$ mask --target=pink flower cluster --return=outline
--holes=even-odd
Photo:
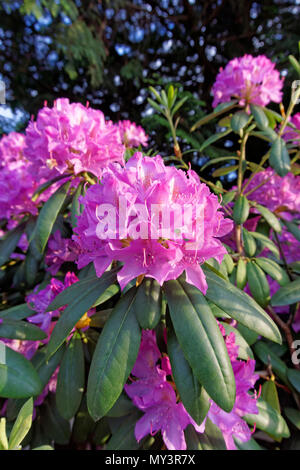
[[[67,172],[77,174],[85,171],[93,173],[96,177],[101,177],[103,169],[111,162],[124,163],[125,143],[129,146],[141,144],[146,145],[147,139],[144,130],[129,121],[120,122],[118,126],[107,120],[101,111],[86,107],[79,103],[70,103],[68,99],[62,98],[55,101],[53,108],[46,106],[39,111],[36,121],[31,121],[26,130],[26,144],[24,152],[26,157],[32,164],[33,173],[47,178]]]
[[[228,102],[234,98],[238,99],[241,107],[251,103],[254,104],[264,106],[271,102],[279,103],[282,98],[283,79],[280,79],[280,74],[275,68],[275,64],[270,61],[266,56],[262,55],[255,57],[246,54],[243,57],[235,58],[228,63],[225,68],[221,68],[212,89],[212,93],[214,97],[213,104],[215,108],[218,104]]]
[[[99,278],[114,259],[125,264],[117,276],[122,288],[133,279],[139,276],[146,276],[154,278],[162,285],[165,281],[178,278],[185,270],[187,281],[205,293],[207,288],[206,280],[200,264],[212,257],[221,262],[226,251],[219,239],[232,229],[232,222],[224,217],[217,196],[211,193],[208,187],[201,183],[196,173],[190,170],[186,173],[173,167],[166,167],[161,156],[143,157],[141,153],[136,153],[127,163],[125,167],[114,165],[104,171],[101,184],[91,186],[81,201],[84,206],[84,210],[78,221],[76,229],[77,235],[73,237],[81,250],[78,260],[78,267],[81,268],[92,261]],[[162,210],[162,216],[154,210]]]
[[[140,145],[147,146],[148,137],[145,132],[143,128],[128,120],[118,121],[118,126],[121,133],[122,141],[126,147],[132,147],[134,148]]]
[[[23,152],[25,143],[25,137],[22,133],[12,132],[7,135],[3,136],[0,141],[0,167],[9,167],[11,163],[16,162],[24,158]]]
[[[247,187],[246,192],[252,191],[248,198],[266,207],[273,212],[278,212],[283,217],[288,220],[290,220],[299,213],[300,205],[300,176],[296,176],[289,172],[285,177],[281,177],[271,168],[267,168],[266,170],[256,173]],[[244,180],[246,185],[248,180]]]
[[[224,327],[220,327],[225,340],[236,380],[236,400],[233,410],[228,413],[224,411],[211,400],[208,413],[203,423],[199,426],[186,411],[182,403],[177,400],[171,376],[172,372],[169,360],[167,356],[162,357],[157,345],[154,331],[143,331],[141,344],[137,360],[132,371],[132,383],[125,386],[125,390],[135,405],[145,413],[137,422],[135,428],[135,436],[138,442],[148,434],[153,435],[159,431],[168,450],[186,450],[184,431],[189,424],[193,425],[196,431],[200,433],[204,432],[207,417],[222,431],[227,448],[231,450],[236,449],[233,436],[244,442],[248,441],[251,437],[251,431],[242,418],[246,413],[257,414],[256,395],[249,395],[249,390],[253,388],[258,376],[254,372],[255,360],[242,361],[237,359],[238,347],[235,343],[235,337],[233,333],[226,337]]]

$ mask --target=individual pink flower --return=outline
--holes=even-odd
[[[106,121],[104,115],[101,111],[85,107],[79,103],[70,103],[68,99],[62,98],[55,101],[52,109],[46,106],[39,111],[36,121],[31,121],[26,130],[26,137],[24,153],[26,157],[32,164],[32,171],[36,174],[47,178],[69,172],[77,174],[84,171],[90,172],[100,178],[103,169],[111,162],[123,163],[125,150],[118,127],[110,121]]]
[[[126,147],[137,147],[140,145],[147,146],[148,137],[145,132],[143,128],[128,120],[118,121],[118,126],[122,137],[122,141]]]
[[[73,262],[77,259],[78,255],[78,248],[75,242],[71,239],[66,238],[62,238],[61,234],[58,229],[49,239],[48,246],[48,250],[46,255],[45,260],[47,266],[47,270],[53,275],[57,273],[64,262]]]
[[[186,444],[184,430],[191,423],[197,432],[201,433],[205,432],[205,425],[207,417],[217,425],[222,432],[227,448],[231,450],[236,449],[233,436],[245,442],[251,438],[251,432],[247,424],[242,418],[246,413],[257,414],[256,395],[249,395],[249,390],[253,388],[258,377],[254,372],[255,361],[250,359],[246,362],[237,359],[238,347],[235,343],[235,338],[233,333],[226,337],[224,328],[220,325],[221,332],[225,337],[225,342],[228,350],[236,381],[236,400],[232,411],[228,413],[224,411],[212,401],[207,416],[201,425],[197,425],[185,409],[182,403],[178,401],[172,384],[167,378],[171,379],[171,368],[166,356],[162,357],[157,346],[154,331],[143,331],[140,349],[132,374],[133,378],[130,384],[125,386],[125,390],[135,405],[145,413],[137,422],[135,428],[135,436],[138,442],[148,434],[154,435],[159,431],[168,450],[186,450]]]
[[[11,163],[16,162],[24,158],[23,152],[25,143],[25,137],[23,134],[15,132],[10,132],[9,134],[2,137],[0,141],[0,168],[9,167]]]
[[[232,221],[224,218],[218,199],[192,170],[185,172],[174,167],[166,167],[161,156],[145,157],[139,151],[127,163],[125,167],[113,165],[104,171],[101,184],[90,187],[81,201],[84,206],[84,210],[78,221],[76,229],[77,235],[73,237],[81,250],[78,260],[79,269],[93,260],[97,275],[100,277],[114,259],[123,263],[123,267],[118,274],[118,279],[122,289],[128,282],[139,276],[153,277],[162,285],[165,281],[178,278],[185,270],[187,281],[205,293],[207,288],[206,280],[200,265],[208,259],[213,257],[220,263],[226,251],[219,239],[232,229]]]
[[[280,79],[280,74],[275,68],[275,64],[270,61],[266,56],[262,55],[255,57],[246,54],[243,57],[235,58],[228,63],[225,68],[221,68],[212,89],[212,93],[214,97],[213,106],[214,107],[221,103],[225,103],[235,98],[239,100],[241,107],[251,103],[258,105],[265,106],[272,102],[280,103],[282,96],[283,79]]]

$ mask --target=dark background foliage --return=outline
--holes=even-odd
[[[298,1],[275,0],[251,1],[226,0],[208,1],[184,0],[135,1],[26,0],[22,1],[2,1],[0,8],[0,78],[5,80],[7,91],[7,105],[16,112],[19,119],[17,127],[22,130],[30,116],[36,114],[46,100],[51,105],[56,97],[67,96],[73,101],[90,102],[92,106],[99,108],[110,118],[114,120],[129,118],[143,124],[152,137],[151,145],[164,150],[166,129],[158,116],[151,116],[147,101],[149,85],[180,84],[183,93],[189,93],[190,98],[182,110],[182,126],[188,128],[206,110],[212,108],[210,90],[220,66],[224,66],[231,58],[248,53],[255,55],[264,54],[276,61],[280,70],[287,76],[286,86],[295,78],[288,61],[288,54],[298,56],[299,24],[300,5]],[[0,129],[3,133],[11,130],[14,121],[0,116]],[[230,146],[232,142],[221,142],[222,146]],[[209,128],[204,132],[215,132],[214,128]],[[194,147],[198,143],[190,141],[189,145]]]

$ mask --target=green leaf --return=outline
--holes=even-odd
[[[47,358],[47,345],[39,349],[33,357],[31,361],[35,368],[38,374],[42,384],[43,389],[49,381],[52,375],[61,361],[65,348],[64,344],[55,354],[54,353],[48,361]]]
[[[146,329],[152,329],[156,327],[160,320],[162,307],[162,295],[161,288],[159,284],[155,279],[145,278],[140,286],[138,287],[136,296],[132,307],[134,311],[138,321],[141,328]]]
[[[200,147],[199,151],[202,152],[205,148],[209,146],[215,142],[221,139],[232,132],[231,128],[226,130],[218,133],[211,136],[203,142],[201,146]]]
[[[250,346],[256,342],[259,336],[259,335],[243,325],[239,323],[236,328],[238,328],[237,329],[245,339],[248,345]]]
[[[38,395],[42,392],[42,384],[36,371],[32,365],[25,357],[8,347],[6,347],[4,343],[0,341],[0,396],[6,398],[25,398]]]
[[[233,201],[234,197],[235,197],[236,191],[229,191],[223,195],[222,198],[222,206],[224,206],[228,204]]]
[[[300,371],[295,369],[287,369],[287,375],[288,379],[293,386],[297,391],[299,394],[300,392]]]
[[[62,445],[66,445],[69,443],[71,432],[70,427],[70,423],[61,416],[56,407],[55,402],[55,396],[50,400],[46,400],[43,405],[43,421],[42,423],[45,434],[52,440],[56,443]]]
[[[206,416],[210,406],[209,397],[206,393],[203,387],[201,387],[190,366],[184,356],[181,348],[173,331],[168,334],[168,353],[171,363],[174,380],[182,402],[186,410],[199,426],[202,423]]]
[[[292,408],[286,407],[284,410],[285,414],[287,417],[298,430],[300,430],[300,411]]]
[[[60,211],[65,201],[70,185],[70,180],[61,186],[47,201],[42,208],[39,215],[34,232],[33,238],[31,243],[31,247],[35,255],[39,258],[43,253],[52,230],[53,226]]]
[[[24,232],[25,224],[20,224],[15,228],[7,233],[0,241],[0,266],[4,265],[9,259],[12,252],[13,252],[17,245],[23,232]]]
[[[240,225],[244,223],[247,219],[249,214],[249,210],[250,208],[249,203],[247,199],[244,195],[240,195],[236,201],[234,205],[233,213],[233,217],[236,224]]]
[[[35,191],[32,197],[33,201],[34,200],[42,193],[52,185],[56,182],[62,180],[60,179],[65,179],[71,176],[69,175],[68,175],[62,174],[64,175],[59,175],[47,181],[39,186]]]
[[[238,100],[234,100],[227,103],[223,103],[217,107],[216,107],[214,112],[207,115],[202,118],[193,125],[190,130],[192,132],[194,131],[201,126],[225,113],[225,112],[229,111],[234,108],[237,104]]]
[[[118,285],[114,284],[113,284],[109,286],[104,292],[96,301],[93,305],[93,307],[95,307],[104,303],[108,300],[110,299],[118,293],[120,289]]]
[[[234,114],[233,115],[231,119],[231,129],[238,133],[245,127],[250,119],[250,117],[245,111],[241,110],[242,111],[239,111]]]
[[[255,238],[255,239],[259,241],[263,248],[267,248],[269,250],[279,259],[280,259],[280,256],[279,251],[277,247],[268,237],[261,233],[257,232],[251,232],[251,236]]]
[[[270,210],[263,206],[255,203],[255,208],[259,211],[266,221],[275,232],[281,232],[281,225],[279,220]]]
[[[9,441],[9,450],[17,450],[25,437],[29,431],[32,423],[33,405],[33,400],[31,397],[22,407],[15,422],[10,434]]]
[[[57,298],[51,304],[49,308],[53,309],[53,304],[57,305],[58,303],[67,301],[68,305],[62,313],[53,330],[48,345],[48,351],[49,357],[54,353],[65,340],[81,317],[93,306],[96,301],[116,278],[116,273],[112,271],[104,273],[100,278],[96,278],[80,281],[74,284],[57,296]],[[65,293],[65,295],[60,295]]]
[[[239,289],[243,290],[246,285],[247,281],[247,272],[246,261],[240,258],[238,261],[237,265],[236,280],[236,284]]]
[[[61,416],[68,420],[74,416],[78,410],[81,402],[85,382],[84,367],[84,354],[81,340],[78,334],[74,334],[66,350],[61,363],[58,375],[56,393],[56,405]]]
[[[270,288],[266,276],[261,268],[251,260],[247,265],[247,278],[250,290],[253,297],[259,305],[263,307],[267,306],[270,300]]]
[[[280,176],[285,176],[289,172],[291,168],[290,161],[290,157],[284,140],[279,137],[277,137],[272,144],[269,160],[270,165],[276,172]]]
[[[268,346],[268,345],[261,341],[259,341],[254,345],[254,349],[255,353],[262,362],[266,365],[271,365],[274,372],[283,382],[287,383],[287,368],[285,364]]]
[[[263,257],[259,257],[254,260],[256,264],[257,264],[268,274],[282,286],[283,286],[289,283],[289,278],[285,270],[280,267],[276,262],[268,258]]]
[[[267,402],[270,405],[279,413],[280,413],[280,405],[278,396],[277,389],[275,382],[272,380],[267,380],[262,386],[261,392],[261,396],[263,400]]]
[[[252,235],[253,232],[250,232],[244,228],[242,229],[243,237],[243,243],[245,251],[247,255],[247,256],[251,257],[255,255],[257,247],[256,242],[253,236]]]
[[[258,399],[257,404],[259,414],[246,414],[243,418],[248,424],[252,425],[256,424],[256,427],[268,433],[277,438],[289,438],[290,434],[288,427],[283,417],[270,405],[262,399]]]
[[[260,130],[265,131],[269,126],[269,120],[264,111],[262,107],[257,105],[251,104],[250,105],[251,112],[257,125]]]
[[[42,340],[48,338],[44,331],[39,328],[35,325],[28,322],[12,320],[8,319],[4,319],[2,323],[0,323],[0,337],[12,339],[24,340],[28,340],[33,341]]]
[[[76,190],[72,200],[71,211],[71,221],[72,227],[76,227],[77,225],[77,216],[80,215],[80,208],[79,197],[81,196],[85,182],[81,182],[78,186]]]
[[[173,117],[176,113],[182,106],[186,101],[188,98],[188,96],[183,97],[180,101],[178,101],[172,110],[171,116]]]
[[[281,336],[277,327],[270,317],[252,298],[242,291],[234,286],[229,282],[225,281],[208,270],[204,267],[203,267],[208,285],[206,297],[222,309],[231,317],[245,326],[261,335],[266,337],[277,343],[281,343]]]
[[[8,443],[6,431],[6,418],[0,418],[0,450],[8,450]]]
[[[291,64],[299,76],[300,76],[300,65],[298,61],[293,55],[289,55],[288,57]]]
[[[92,361],[88,381],[87,398],[88,408],[92,417],[97,420],[104,416],[112,407],[120,395],[136,360],[140,344],[141,336],[141,331],[133,311],[132,307],[136,294],[136,288],[132,287],[118,302],[103,329],[97,344]]]
[[[151,106],[157,111],[161,114],[162,112],[163,114],[163,109],[153,100],[150,98],[148,98],[148,101]]]
[[[136,408],[131,399],[129,399],[127,395],[125,393],[121,393],[121,394],[111,409],[108,411],[106,416],[114,418],[115,417],[120,417],[125,416],[132,413]]]
[[[204,433],[197,433],[192,425],[188,426],[185,431],[185,434],[187,445],[188,450],[227,450],[223,435],[220,429],[208,418],[205,424],[205,429]]]
[[[122,424],[118,428],[116,432],[113,432],[112,436],[107,445],[106,448],[107,451],[126,450],[137,450],[140,446],[135,437],[134,431],[135,427],[137,421],[141,415],[141,413],[137,409],[134,413],[125,418],[124,416],[122,419]]]
[[[198,380],[202,384],[209,395],[219,406],[227,411],[231,410],[233,406],[235,398],[235,383],[232,369],[223,337],[215,319],[202,293],[196,288],[181,279],[169,281],[164,284],[167,300],[176,336],[185,356]]]
[[[300,278],[296,279],[298,280],[293,281],[286,285],[282,287],[280,287],[278,291],[272,296],[271,301],[271,305],[274,306],[282,306],[294,304],[300,301]]]
[[[34,311],[30,308],[25,303],[0,311],[0,318],[4,319],[15,320],[21,320],[30,316],[34,315]]]
[[[213,177],[217,177],[226,175],[238,169],[238,165],[229,165],[231,166],[226,166],[216,169],[212,174]]]
[[[246,442],[242,442],[238,439],[235,437],[234,436],[234,441],[236,445],[239,450],[265,450],[252,438]]]

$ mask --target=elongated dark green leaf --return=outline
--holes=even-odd
[[[205,124],[211,120],[218,117],[228,111],[229,111],[235,107],[237,103],[237,100],[235,100],[227,103],[223,103],[217,107],[216,107],[214,112],[207,115],[202,118],[194,124],[191,128],[191,132],[195,131],[196,129]]]
[[[155,328],[159,321],[161,316],[162,304],[162,295],[161,288],[157,281],[149,278],[145,278],[142,283],[138,288],[134,303],[132,307],[140,325],[144,329],[151,329]]]
[[[243,235],[243,243],[246,254],[250,257],[254,256],[257,248],[256,242],[253,236],[252,235],[253,232],[250,232],[244,228],[243,229],[242,231]]]
[[[300,392],[300,371],[295,369],[288,369],[287,371],[287,375],[288,379],[293,386],[297,391],[299,394]]]
[[[234,437],[234,441],[236,445],[239,450],[265,450],[252,438],[248,441],[247,442],[243,442],[238,439]]]
[[[208,285],[208,289],[206,293],[206,297],[226,312],[228,315],[255,332],[272,340],[278,343],[281,343],[281,336],[277,327],[266,312],[248,295],[228,282],[217,276],[204,267],[203,267]]]
[[[9,259],[12,252],[14,251],[25,228],[25,224],[20,224],[15,228],[7,233],[0,241],[0,266],[1,266],[6,263]]]
[[[9,449],[14,450],[18,449],[18,448],[29,431],[32,423],[33,407],[33,400],[31,397],[22,407],[15,422],[10,434],[9,441]]]
[[[172,374],[174,378],[176,386],[181,398],[183,404],[185,408],[199,426],[202,423],[207,413],[210,406],[209,398],[204,389],[195,377],[191,368],[184,356],[181,348],[174,333],[174,332],[168,334],[168,354],[171,362],[172,370]]]
[[[15,320],[21,320],[28,317],[32,315],[34,315],[34,311],[30,308],[25,303],[0,311],[0,318],[4,319]]]
[[[269,126],[269,121],[262,107],[255,105],[251,104],[250,106],[251,112],[253,116],[256,123],[260,130],[265,131]]]
[[[274,306],[279,306],[290,305],[296,303],[300,301],[300,278],[282,287],[272,296],[271,301],[271,305]]]
[[[122,392],[125,383],[134,365],[139,349],[141,337],[141,331],[136,318],[132,309],[132,305],[136,295],[136,289],[134,286],[119,300],[104,327],[97,344],[93,357],[89,374],[87,394],[87,402],[89,411],[94,420],[98,420],[110,410]]]
[[[285,364],[268,346],[268,345],[261,341],[258,341],[254,346],[254,350],[256,354],[263,363],[267,365],[270,364],[275,374],[282,380],[287,384],[287,368]]]
[[[93,307],[100,305],[110,299],[119,292],[120,288],[115,284],[110,285],[105,291],[96,301],[93,305]]]
[[[246,285],[247,281],[247,274],[246,261],[240,258],[238,261],[237,265],[236,280],[236,284],[239,289],[243,290]]]
[[[290,171],[291,167],[289,154],[287,149],[286,144],[282,138],[277,137],[272,144],[269,160],[270,166],[275,170],[277,174],[283,177]]]
[[[81,317],[89,310],[104,291],[108,288],[111,283],[115,281],[115,272],[107,272],[102,275],[102,277],[91,280],[87,283],[85,281],[81,281],[69,287],[70,290],[74,285],[79,285],[78,290],[72,289],[72,294],[76,293],[70,301],[68,301],[68,305],[61,315],[52,332],[48,346],[48,353],[50,357],[53,354],[65,340]],[[69,300],[70,291],[69,291],[64,300],[67,296]]]
[[[250,261],[247,265],[247,278],[250,290],[253,297],[259,305],[263,307],[267,306],[270,300],[270,288],[265,274],[261,268],[254,262]]]
[[[108,411],[106,416],[111,417],[119,417],[126,416],[133,413],[136,408],[131,399],[129,399],[127,395],[124,393],[122,393],[117,400],[111,409]]]
[[[8,441],[6,431],[6,418],[2,417],[4,418],[0,418],[0,450],[8,450]]]
[[[266,221],[273,229],[273,230],[277,232],[281,232],[281,225],[279,220],[270,210],[263,206],[259,204],[255,204],[255,208],[259,211]]]
[[[234,131],[239,133],[241,129],[243,129],[247,124],[250,119],[250,116],[244,111],[242,110],[237,112],[232,116],[230,124],[231,124],[231,127]]]
[[[71,211],[71,223],[73,227],[76,227],[77,225],[77,216],[80,215],[80,207],[79,198],[82,193],[84,182],[83,182],[79,184],[76,190],[72,200]]]
[[[235,343],[239,346],[238,353],[238,357],[242,359],[247,360],[249,359],[249,357],[253,359],[254,358],[253,353],[250,347],[245,339],[242,335],[238,330],[227,323],[221,321],[218,323],[222,324],[226,332],[226,335],[228,335],[232,332],[235,336]]]
[[[47,181],[39,186],[34,193],[32,197],[34,199],[43,192],[56,182],[66,178],[70,177],[70,175],[59,175]]]
[[[205,429],[204,433],[197,433],[192,425],[188,426],[185,432],[186,441],[188,450],[227,450],[223,435],[220,429],[208,418],[205,424]]]
[[[43,408],[42,426],[45,433],[51,440],[58,444],[64,445],[68,444],[70,439],[71,431],[69,422],[62,417],[58,411],[56,407],[55,400],[54,396],[50,401],[46,401]]]
[[[70,181],[68,181],[59,188],[47,201],[42,208],[39,215],[34,232],[33,238],[31,243],[31,247],[34,253],[39,258],[43,253],[52,230],[54,224],[67,196],[70,184]]]
[[[12,339],[25,340],[29,340],[33,341],[42,340],[48,338],[44,331],[39,328],[35,325],[28,322],[6,319],[5,318],[1,324],[0,322],[0,337]]]
[[[185,356],[198,380],[202,384],[209,395],[219,406],[228,411],[231,411],[235,398],[235,384],[231,365],[223,337],[215,319],[202,293],[195,287],[180,279],[172,281],[169,281],[164,285],[168,304],[176,336]]]
[[[276,245],[265,235],[261,233],[257,232],[251,232],[252,237],[259,241],[263,248],[267,248],[269,250],[279,259],[280,259],[279,251]]]
[[[248,424],[252,425],[256,424],[256,427],[278,438],[282,437],[286,438],[290,436],[290,433],[287,425],[283,417],[270,405],[262,399],[258,399],[257,405],[259,412],[258,414],[247,414],[243,417]]]
[[[256,342],[259,336],[256,332],[254,332],[240,323],[236,326],[238,330],[245,339],[248,345],[251,346]]]
[[[277,390],[277,388],[274,380],[267,380],[263,385],[261,391],[261,395],[262,399],[268,403],[270,405],[279,413],[280,413],[280,405]]]
[[[226,193],[223,196],[221,204],[224,206],[231,202],[234,198],[236,193],[236,191],[230,191]]]
[[[74,334],[66,350],[61,363],[58,375],[56,393],[56,405],[61,416],[68,420],[72,418],[76,413],[80,405],[84,388],[84,354],[81,339],[77,334]]]
[[[0,396],[7,398],[25,398],[38,395],[42,392],[42,384],[36,371],[30,362],[22,355],[5,346],[3,342],[0,341]]]
[[[33,357],[31,361],[35,368],[40,378],[42,384],[44,388],[49,381],[52,375],[60,363],[62,359],[65,349],[65,345],[62,345],[56,353],[51,356],[49,360],[47,360],[47,346],[39,349]]]
[[[257,264],[268,274],[282,286],[283,286],[289,283],[289,278],[285,270],[278,265],[275,261],[268,258],[263,257],[259,257],[255,259],[255,263]]]
[[[141,414],[137,409],[135,412],[127,417],[122,418],[122,423],[120,427],[118,427],[117,431],[113,433],[111,438],[106,447],[106,450],[134,450],[139,449],[140,445],[135,438],[134,431],[137,420],[140,418]]]
[[[230,166],[226,166],[216,169],[212,174],[213,177],[217,177],[229,174],[230,173],[237,170],[238,169],[238,165],[228,165]]]
[[[284,410],[285,414],[290,421],[300,430],[300,411],[292,408],[286,407]]]

